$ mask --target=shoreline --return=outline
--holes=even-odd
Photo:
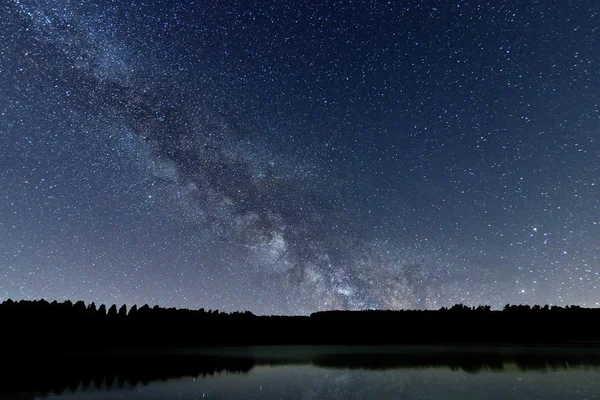
[[[199,346],[195,347],[131,348],[91,348],[78,350],[72,349],[65,350],[53,349],[33,349],[29,350],[19,349],[3,350],[2,354],[6,357],[15,356],[31,356],[35,358],[58,357],[63,358],[76,357],[92,357],[107,358],[116,357],[171,356],[241,358],[259,359],[265,356],[280,358],[285,357],[306,357],[322,354],[345,355],[369,355],[398,356],[420,354],[484,354],[488,353],[501,354],[526,354],[530,353],[545,354],[559,354],[588,351],[600,353],[600,342],[577,342],[573,343],[538,343],[534,344],[490,343],[442,343],[420,344],[358,344],[354,345],[342,344],[314,344],[231,345]]]

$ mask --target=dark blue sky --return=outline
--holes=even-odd
[[[5,0],[0,9],[0,299],[46,298],[228,310],[247,309],[259,313],[302,313],[331,308],[436,308],[462,302],[470,305],[520,303],[599,305],[600,301],[600,5],[596,0],[540,1],[265,2]]]

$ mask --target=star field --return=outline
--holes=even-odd
[[[3,0],[0,11],[0,300],[38,298],[249,311],[262,314],[295,314],[327,309],[397,308],[436,308],[460,303],[501,307],[508,303],[600,306],[600,5],[596,0],[534,1],[272,2]]]

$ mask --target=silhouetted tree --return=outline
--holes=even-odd
[[[137,313],[138,309],[136,304],[134,304],[130,309],[128,315],[130,317],[135,317]]]
[[[77,301],[74,305],[73,307],[76,312],[82,315],[86,308],[85,303],[82,301]]]
[[[124,318],[127,316],[127,308],[125,304],[124,304],[119,308],[118,315],[119,317]]]
[[[137,315],[141,317],[147,317],[150,311],[149,305],[145,304],[143,306],[138,309]]]
[[[109,309],[107,315],[110,317],[117,317],[117,308],[115,304],[113,304]]]

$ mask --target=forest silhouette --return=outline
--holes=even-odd
[[[382,310],[317,312],[307,316],[258,316],[248,312],[225,313],[214,310],[195,310],[142,306],[122,307],[88,304],[81,302],[17,301],[8,300],[0,304],[0,320],[6,351],[29,352],[62,352],[101,349],[147,349],[188,348],[209,346],[288,345],[385,345],[420,344],[476,344],[571,345],[600,343],[600,331],[594,328],[594,322],[600,320],[600,309],[577,307],[506,305],[503,310],[491,310],[489,306],[469,307],[461,304],[435,311],[413,310],[392,311]]]
[[[257,366],[288,364],[297,364],[328,368],[384,369],[445,367],[475,373],[482,370],[502,371],[508,362],[523,370],[549,370],[600,366],[600,348],[591,348],[600,342],[600,332],[593,327],[600,316],[600,310],[578,307],[508,305],[502,310],[491,310],[489,306],[469,307],[460,304],[435,311],[413,310],[324,311],[305,316],[258,316],[248,312],[227,313],[205,309],[195,310],[143,306],[121,307],[69,302],[17,301],[6,300],[0,306],[0,322],[4,362],[7,367],[1,375],[0,398],[30,398],[79,390],[106,390],[129,388],[178,377],[201,377],[223,372],[244,373]],[[266,349],[262,354],[254,349]]]

